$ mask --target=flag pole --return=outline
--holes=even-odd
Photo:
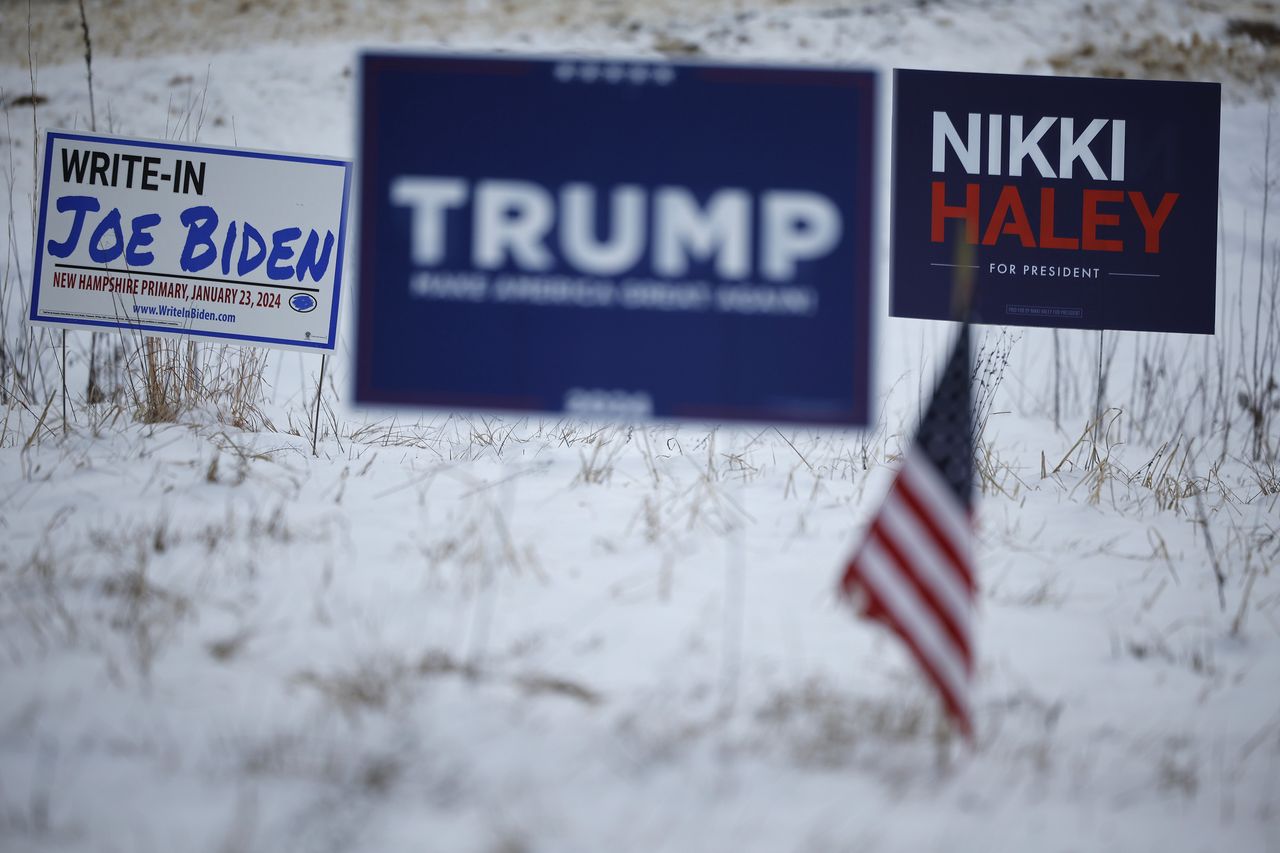
[[[978,266],[975,262],[976,256],[974,245],[963,237],[964,232],[956,228],[953,255],[953,276],[951,306],[952,320],[967,323],[971,320],[975,278]]]
[[[958,334],[966,336],[970,334],[969,325],[972,319],[973,301],[977,266],[975,245],[967,239],[967,230],[956,227],[953,253],[952,320],[962,324]],[[935,734],[936,760],[938,772],[945,771],[949,767],[953,737],[962,733],[958,721],[951,715],[943,704]],[[966,365],[966,370],[972,371],[971,365]]]

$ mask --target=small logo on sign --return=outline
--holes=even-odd
[[[294,310],[301,313],[309,312],[315,309],[318,303],[314,297],[306,293],[298,293],[289,298],[289,306]]]

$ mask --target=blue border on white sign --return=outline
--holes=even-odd
[[[47,129],[45,139],[45,160],[42,178],[39,223],[35,253],[30,321],[53,323],[62,326],[82,326],[157,333],[169,336],[173,335],[223,339],[251,344],[261,344],[331,352],[336,349],[338,314],[339,309],[353,164],[347,160],[221,146],[199,145],[98,134],[87,134]],[[54,141],[59,139],[86,142],[120,143],[138,147],[242,157],[341,167],[344,173],[342,202],[337,243],[328,343],[322,343],[202,330],[198,332],[180,331],[170,327],[136,323],[42,316],[38,315],[45,231]]]

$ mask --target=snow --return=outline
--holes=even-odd
[[[1092,412],[1097,335],[1062,332],[1061,426],[1052,420],[1054,334],[1016,329],[986,435],[990,477],[979,503],[981,595],[975,746],[939,738],[939,707],[903,650],[879,627],[857,621],[833,594],[839,570],[882,495],[930,385],[948,329],[883,317],[876,341],[880,418],[867,433],[686,424],[632,428],[565,420],[433,412],[361,412],[348,406],[350,334],[329,364],[317,457],[309,426],[319,359],[268,351],[262,392],[236,426],[224,397],[184,410],[175,423],[141,423],[133,406],[84,401],[88,335],[68,334],[71,413],[63,435],[54,333],[20,324],[31,267],[32,136],[25,4],[2,3],[0,170],[6,177],[2,310],[7,346],[36,352],[39,393],[0,415],[0,848],[7,850],[548,850],[1280,850],[1280,603],[1275,420],[1267,459],[1250,458],[1246,417],[1236,402],[1256,327],[1273,328],[1275,225],[1262,237],[1265,149],[1277,48],[1227,35],[1228,18],[1275,18],[1275,5],[1235,3],[651,3],[298,3],[240,4],[86,4],[95,35],[94,94],[98,130],[350,157],[355,52],[373,46],[652,56],[666,50],[718,58],[1041,73],[1144,67],[1134,45],[1161,44],[1194,60],[1186,76],[1224,81],[1219,325],[1216,338],[1108,333],[1108,405],[1122,411],[1092,467],[1077,440]],[[88,127],[89,109],[75,3],[31,8],[39,127]],[[207,363],[235,367],[238,350],[209,348]],[[1142,357],[1166,372],[1156,383],[1141,380]],[[881,306],[889,236],[881,229]]]

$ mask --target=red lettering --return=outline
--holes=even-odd
[[[950,219],[962,219],[965,223],[965,239],[970,245],[977,242],[979,218],[979,185],[970,183],[966,185],[966,197],[964,206],[949,206],[945,204],[945,182],[935,181],[932,185],[931,242],[944,242],[945,220]]]
[[[1151,212],[1141,192],[1132,191],[1127,194],[1137,213],[1145,232],[1145,252],[1150,253],[1160,253],[1160,231],[1179,197],[1179,193],[1165,193],[1154,215]]]
[[[1123,241],[1098,238],[1097,233],[1098,226],[1113,226],[1119,224],[1119,215],[1099,213],[1098,208],[1099,203],[1119,202],[1123,200],[1125,194],[1119,190],[1105,190],[1085,189],[1083,195],[1082,248],[1088,250],[1115,252],[1123,252]]]
[[[1040,225],[1039,234],[1040,246],[1044,248],[1059,249],[1077,249],[1079,244],[1078,238],[1059,237],[1054,235],[1055,209],[1055,190],[1051,188],[1042,188],[1041,193]]]
[[[1035,239],[1017,188],[1011,185],[1003,187],[983,238],[983,245],[994,245],[1000,235],[1011,234],[1019,237],[1021,243],[1024,247],[1035,248]]]
[[[1129,200],[1145,233],[1144,247],[1147,253],[1159,253],[1161,233],[1179,198],[1179,193],[1164,193],[1154,213],[1141,191],[1083,189],[1081,230],[1079,237],[1056,234],[1056,188],[1046,187],[1040,188],[1039,222],[1032,225],[1017,185],[1004,185],[1000,191],[981,237],[982,245],[994,245],[1005,235],[1016,237],[1024,248],[1124,252],[1124,239],[1105,237],[1105,229],[1120,226],[1122,217],[1121,212],[1109,206]],[[978,242],[980,219],[983,215],[980,205],[981,185],[970,183],[965,185],[964,205],[947,205],[947,185],[939,180],[931,183],[931,242],[945,242],[948,219],[964,221],[966,242],[972,245]]]

